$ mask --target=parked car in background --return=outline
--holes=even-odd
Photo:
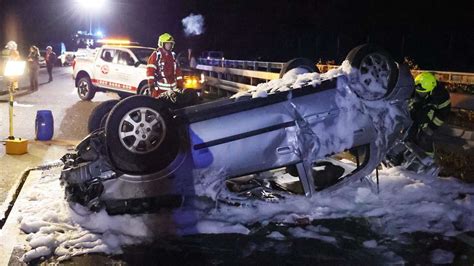
[[[75,56],[76,52],[68,51],[66,51],[58,57],[58,61],[59,59],[60,61],[61,66],[71,66],[73,61],[74,61]]]

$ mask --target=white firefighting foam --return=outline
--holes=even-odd
[[[22,259],[26,261],[41,257],[55,255],[60,261],[79,254],[90,253],[120,254],[123,246],[146,243],[163,234],[175,234],[179,235],[228,233],[251,234],[247,226],[256,222],[266,223],[273,222],[293,223],[302,219],[313,220],[352,217],[365,217],[372,224],[374,231],[393,236],[407,232],[428,232],[454,236],[462,232],[474,230],[474,206],[473,202],[474,186],[462,182],[453,178],[442,178],[419,175],[396,168],[380,170],[380,193],[376,192],[373,181],[373,176],[362,182],[353,183],[330,193],[321,192],[310,198],[302,196],[289,196],[275,204],[256,200],[250,201],[251,207],[237,207],[213,203],[197,205],[193,208],[183,207],[168,213],[136,215],[124,215],[110,216],[104,211],[92,213],[77,204],[71,208],[64,198],[64,189],[60,186],[59,173],[46,173],[29,188],[26,198],[20,198],[17,203],[20,207],[21,213],[18,221],[23,232],[28,234],[27,238],[29,246]],[[329,243],[338,244],[329,229],[311,226],[303,228],[293,229],[288,232],[293,237],[315,238]],[[433,251],[433,261],[445,261],[450,258],[449,252]],[[286,238],[277,232],[271,232],[267,237],[277,239]],[[370,239],[363,245],[374,249],[377,245],[376,241]]]

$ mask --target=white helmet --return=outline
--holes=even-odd
[[[17,50],[17,43],[14,41],[10,41],[6,44],[5,48],[11,50]]]
[[[52,47],[51,46],[47,46],[46,49],[47,50],[52,50]]]

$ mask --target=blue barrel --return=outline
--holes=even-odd
[[[38,110],[37,113],[35,123],[35,127],[36,139],[39,140],[51,140],[53,136],[54,132],[54,122],[52,112],[49,110]]]

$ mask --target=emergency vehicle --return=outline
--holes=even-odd
[[[122,98],[135,94],[146,95],[150,95],[150,90],[147,83],[146,66],[148,58],[155,49],[150,47],[136,46],[129,41],[113,40],[108,40],[105,45],[97,49],[97,51],[89,56],[83,57],[77,57],[73,63],[73,77],[79,98],[83,100],[90,100],[94,97],[96,92],[115,92]],[[187,89],[194,89],[200,91],[202,82],[195,75],[184,75],[184,87]]]

